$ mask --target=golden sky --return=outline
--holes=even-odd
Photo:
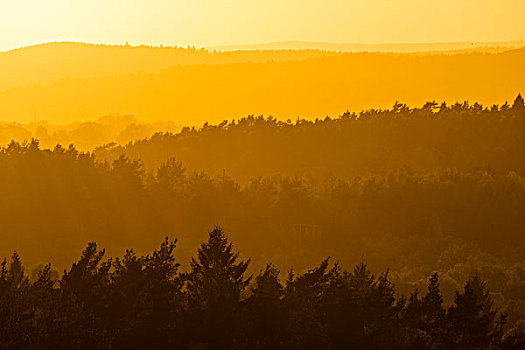
[[[79,41],[99,43],[111,43],[189,45],[201,46],[258,43],[291,40],[349,43],[453,42],[458,41],[496,41],[519,40],[525,33],[525,0],[221,0],[0,0],[0,51],[31,44],[53,41]]]

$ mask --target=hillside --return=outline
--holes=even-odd
[[[22,144],[14,142],[0,149],[0,210],[2,217],[0,256],[13,256],[0,265],[0,285],[10,293],[3,293],[4,325],[16,317],[30,335],[43,316],[54,327],[57,313],[76,325],[79,307],[91,305],[103,315],[113,315],[123,300],[135,300],[150,318],[153,300],[180,300],[170,294],[143,292],[143,287],[166,292],[166,281],[181,289],[168,289],[174,293],[189,291],[174,279],[195,277],[196,262],[215,256],[223,262],[238,258],[224,238],[220,246],[229,254],[204,255],[206,232],[219,223],[243,255],[252,259],[241,268],[258,283],[267,263],[274,273],[274,281],[286,283],[286,288],[277,286],[276,298],[296,310],[296,303],[288,303],[286,293],[296,294],[297,287],[310,280],[309,295],[323,287],[329,301],[342,286],[352,286],[352,275],[342,269],[364,260],[372,271],[385,271],[375,283],[369,271],[364,275],[369,285],[395,284],[388,297],[402,315],[421,303],[416,290],[425,290],[429,275],[439,274],[439,304],[454,305],[465,281],[482,278],[495,301],[483,296],[489,306],[505,312],[509,332],[525,320],[524,280],[525,224],[525,103],[519,95],[511,105],[484,107],[477,103],[446,104],[428,103],[417,109],[398,103],[388,110],[372,110],[313,121],[280,122],[272,118],[248,117],[234,122],[184,129],[178,134],[160,134],[122,146],[108,145],[90,153],[79,152],[74,146],[42,149],[36,140]],[[116,124],[134,123],[133,118],[103,118],[94,125],[84,124],[91,131],[110,129]],[[145,294],[133,299],[123,299],[119,285]],[[75,296],[68,300],[73,281],[91,304]],[[159,285],[158,272],[174,272]],[[112,316],[106,317],[104,325],[122,325]],[[25,281],[21,256],[32,279]],[[397,324],[400,316],[396,313],[387,324]],[[73,308],[53,307],[53,300]],[[248,282],[243,283],[246,292],[255,291]],[[96,335],[101,327],[87,328]],[[121,281],[121,273],[131,274]],[[277,270],[288,272],[277,277]],[[48,286],[44,295],[41,286]],[[477,310],[472,318],[479,319]]]
[[[398,104],[387,110],[372,110],[309,121],[302,119],[293,122],[281,122],[272,118],[250,117],[217,125],[208,124],[200,128],[183,128],[180,133],[159,133],[149,138],[135,141],[126,145],[110,145],[97,148],[94,153],[100,161],[113,161],[124,155],[132,159],[141,159],[147,171],[155,169],[171,157],[182,161],[189,169],[203,170],[212,174],[221,174],[225,168],[229,175],[240,180],[248,180],[255,177],[279,174],[289,176],[312,176],[319,177],[335,175],[346,178],[368,174],[384,174],[392,169],[409,168],[413,171],[423,173],[440,168],[452,168],[464,171],[488,170],[502,174],[514,171],[524,177],[525,139],[525,114],[522,108],[506,105],[487,108],[477,103],[465,103],[450,105],[428,103],[419,108],[409,108],[406,104]],[[521,103],[510,103],[517,106]]]
[[[159,72],[163,69],[176,65],[199,64],[215,64],[253,62],[281,61],[296,60],[333,54],[317,50],[299,51],[287,50],[260,52],[217,52],[202,49],[174,47],[130,46],[103,45],[69,42],[58,42],[31,46],[0,53],[0,92],[10,88],[32,85],[47,85],[62,79],[91,78],[130,74],[140,72],[150,73]]]
[[[525,48],[497,54],[474,54],[413,56],[402,54],[364,53],[349,53],[288,62],[240,63],[180,65],[165,69],[158,73],[139,73],[87,78],[65,79],[49,85],[15,88],[0,93],[0,120],[24,122],[45,120],[55,123],[62,123],[91,120],[107,115],[130,114],[143,121],[171,120],[183,125],[201,125],[207,121],[215,123],[252,114],[271,115],[282,120],[301,118],[311,119],[340,114],[347,110],[357,111],[373,106],[384,108],[394,105],[394,98],[412,105],[420,105],[432,99],[453,103],[457,101],[474,100],[486,105],[499,103],[525,89]]]

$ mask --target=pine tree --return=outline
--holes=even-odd
[[[12,258],[7,275],[7,280],[10,285],[12,289],[18,289],[28,282],[24,274],[24,269],[22,265],[20,257],[17,252],[13,252]]]
[[[422,309],[421,321],[423,330],[428,337],[429,340],[428,349],[444,349],[444,334],[446,333],[445,324],[445,310],[443,307],[443,298],[440,291],[438,274],[434,272],[429,281],[428,290],[427,294],[423,297],[421,305]]]
[[[32,331],[31,326],[30,312],[28,312],[28,302],[29,282],[28,278],[24,275],[24,269],[21,262],[20,256],[14,251],[9,265],[9,269],[6,269],[6,261],[2,265],[0,276],[3,287],[0,291],[0,343],[2,348],[9,349],[21,349],[29,347],[28,340]]]
[[[293,344],[298,348],[305,349],[319,349],[329,347],[329,341],[327,325],[323,312],[323,305],[324,295],[330,284],[330,280],[329,259],[324,259],[319,266],[297,277],[292,270],[289,273],[285,294],[285,302],[289,318],[290,337]]]
[[[448,336],[450,337],[448,347],[452,349],[486,349],[499,343],[501,339],[501,329],[504,318],[498,317],[498,313],[493,306],[493,301],[484,283],[478,276],[473,276],[465,285],[462,293],[456,292],[454,304],[448,311]]]
[[[187,277],[187,288],[190,310],[193,314],[193,330],[201,332],[199,337],[194,337],[213,348],[222,348],[233,342],[236,337],[240,323],[241,294],[250,283],[251,277],[246,277],[245,274],[249,264],[249,260],[245,261],[239,260],[239,253],[233,252],[233,247],[220,227],[216,226],[209,234],[208,242],[202,243],[198,251],[197,259],[193,258],[191,264],[191,271]]]
[[[244,323],[248,325],[246,331],[247,335],[247,343],[249,347],[276,348],[283,344],[286,340],[287,330],[287,319],[282,298],[283,296],[283,287],[279,281],[279,271],[273,264],[268,264],[265,269],[255,278],[255,282],[252,288],[252,294],[247,301],[247,311],[245,315],[246,319]]]
[[[64,313],[65,323],[73,323],[68,326],[72,334],[68,336],[68,341],[77,342],[86,346],[90,345],[95,347],[108,342],[111,335],[109,334],[111,319],[107,316],[110,311],[108,301],[110,294],[109,284],[110,280],[109,271],[111,267],[111,260],[102,262],[106,250],[98,250],[95,242],[90,242],[78,262],[74,263],[69,271],[65,271],[59,283],[62,295],[62,302],[64,306]]]
[[[521,94],[518,94],[513,104],[512,109],[517,111],[521,111],[525,110],[525,103],[523,97],[522,98]]]
[[[171,194],[172,192],[181,191],[184,184],[186,180],[185,169],[180,161],[170,157],[167,161],[159,166],[155,179],[159,189],[167,192]]]
[[[138,258],[132,250],[128,250],[122,260],[116,260],[114,264],[115,272],[112,277],[114,294],[111,307],[118,310],[118,318],[114,321],[120,323],[121,331],[116,346],[120,348],[138,347],[143,348],[151,347],[153,348],[172,347],[174,339],[179,338],[181,331],[180,325],[183,299],[181,293],[182,284],[178,274],[179,263],[177,263],[174,254],[177,240],[171,241],[166,237],[159,248],[151,254]]]
[[[442,305],[443,303],[443,298],[440,291],[438,275],[437,273],[434,273],[429,280],[428,291],[424,298],[422,300],[422,305],[424,317],[424,321],[428,328],[432,329],[440,325],[443,320],[445,313],[445,311]]]

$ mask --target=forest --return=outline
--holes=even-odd
[[[34,275],[32,282],[26,277],[19,256],[15,253],[8,265],[5,259],[0,268],[0,338],[4,349],[206,349],[348,349],[522,349],[525,344],[525,325],[523,321],[504,331],[507,315],[498,310],[484,282],[476,274],[467,280],[450,305],[444,305],[438,273],[431,274],[425,291],[414,290],[409,296],[397,296],[388,270],[374,276],[363,261],[350,271],[326,259],[302,274],[290,269],[283,282],[278,268],[269,263],[255,277],[246,273],[251,260],[242,260],[222,229],[216,226],[200,246],[187,271],[182,270],[176,256],[176,240],[165,239],[151,254],[138,256],[129,248],[123,257],[104,260],[105,251],[99,249],[96,243],[89,243],[78,260],[57,281],[49,264],[43,267]]]
[[[0,145],[6,145],[12,141],[22,143],[33,138],[37,139],[42,148],[53,148],[56,144],[66,145],[73,144],[77,150],[90,151],[99,146],[112,143],[123,144],[146,138],[160,132],[170,132],[175,133],[180,131],[182,126],[174,121],[160,122],[143,122],[130,115],[107,115],[91,121],[62,124],[50,123],[46,121],[36,121],[28,123],[0,122]]]
[[[44,148],[36,139],[8,144],[0,149],[0,217],[2,221],[0,256],[9,257],[0,270],[0,338],[6,349],[87,348],[255,348],[463,349],[522,349],[525,341],[525,105],[520,94],[513,102],[487,107],[466,102],[452,104],[429,102],[415,109],[396,101],[393,107],[312,120],[280,121],[272,117],[255,116],[155,135],[121,145],[112,143],[82,152],[73,145]]]
[[[254,115],[231,121],[226,120],[216,125],[205,123],[200,127],[185,127],[178,133],[158,133],[152,137],[131,142],[125,145],[111,143],[94,149],[96,159],[112,161],[124,155],[132,159],[140,159],[147,170],[154,170],[169,157],[175,157],[190,169],[204,170],[213,174],[222,173],[223,168],[234,178],[245,181],[255,177],[279,174],[290,176],[312,175],[317,176],[335,175],[348,178],[369,173],[384,174],[392,169],[408,167],[417,173],[450,168],[466,171],[485,170],[501,173],[515,172],[520,175],[525,175],[525,165],[522,160],[525,156],[525,119],[523,115],[523,99],[520,94],[514,101],[486,107],[478,103],[471,104],[467,101],[450,105],[430,101],[418,108],[411,108],[397,101],[391,108],[366,110],[358,113],[346,112],[335,118],[330,117],[281,121],[275,118]]]

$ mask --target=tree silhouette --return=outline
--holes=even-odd
[[[423,298],[419,298],[417,290],[411,295],[403,312],[403,318],[409,328],[406,330],[407,336],[405,347],[412,349],[424,348],[429,349],[445,349],[444,339],[447,331],[446,316],[446,311],[443,306],[443,298],[440,291],[438,278],[438,274],[434,273],[429,280],[428,288],[428,292]]]
[[[249,261],[241,261],[220,226],[215,227],[198,250],[198,256],[191,261],[191,272],[181,274],[175,258],[176,240],[165,239],[151,254],[139,256],[129,249],[122,258],[103,260],[105,251],[92,242],[57,284],[50,264],[42,266],[32,282],[27,279],[18,254],[13,254],[10,265],[5,259],[0,268],[0,333],[2,349],[126,349],[130,348],[289,349],[465,349],[517,350],[523,347],[525,336],[523,321],[519,321],[504,331],[505,316],[496,308],[483,281],[476,275],[466,283],[462,292],[457,292],[454,304],[445,312],[437,274],[430,276],[427,294],[421,298],[416,290],[407,301],[403,296],[396,298],[388,271],[375,277],[363,261],[349,273],[338,264],[331,266],[326,258],[318,266],[303,273],[289,272],[284,289],[279,279],[279,270],[270,263],[253,281],[245,276]]]
[[[301,275],[297,275],[292,271],[290,271],[286,285],[285,303],[289,313],[290,331],[291,342],[301,348],[310,349],[326,347],[329,343],[327,326],[322,313],[322,306],[323,296],[329,285],[330,279],[329,260],[327,259],[321,262],[319,266]]]
[[[462,293],[456,292],[454,304],[448,311],[449,328],[447,333],[450,338],[448,345],[450,349],[486,349],[492,346],[497,346],[501,337],[503,319],[498,314],[493,305],[493,301],[485,287],[485,283],[477,276],[473,276],[465,285]]]
[[[517,111],[521,111],[525,110],[525,103],[523,98],[520,93],[519,93],[513,103],[512,109]]]
[[[277,348],[284,345],[287,341],[287,319],[286,310],[284,309],[283,296],[284,289],[279,280],[279,271],[273,264],[268,264],[265,269],[256,277],[251,292],[252,294],[247,301],[247,308],[243,317],[245,321],[247,342],[250,346],[262,348]]]
[[[239,253],[235,253],[222,228],[216,226],[209,234],[208,242],[202,243],[198,251],[197,259],[193,258],[191,262],[191,271],[188,275],[187,282],[189,305],[195,314],[193,322],[198,323],[191,329],[201,331],[202,342],[213,348],[222,348],[232,344],[239,329],[240,309],[239,305],[241,294],[250,283],[251,277],[246,278],[245,274],[250,261],[238,261]]]

